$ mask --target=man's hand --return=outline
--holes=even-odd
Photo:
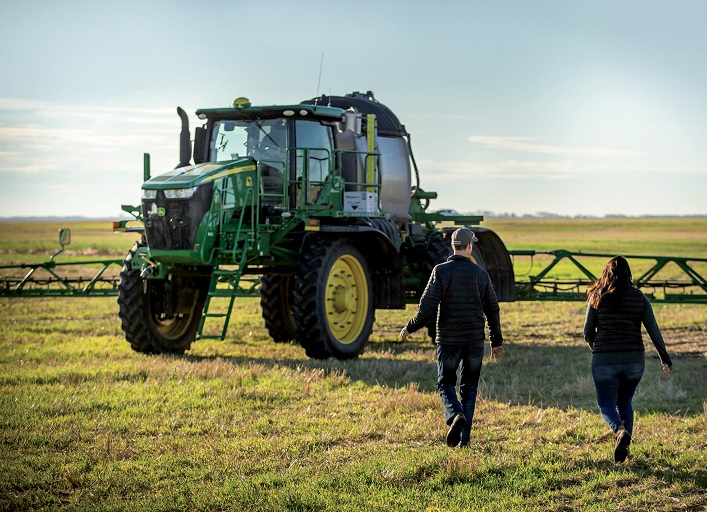
[[[501,357],[504,354],[505,350],[503,346],[499,346],[495,347],[492,347],[491,352],[491,356],[493,359],[497,359]]]
[[[402,342],[405,342],[410,334],[408,331],[406,325],[400,332],[400,337]]]

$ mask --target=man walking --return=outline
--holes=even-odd
[[[399,333],[403,341],[436,317],[436,336],[438,377],[437,386],[445,409],[446,421],[449,428],[446,439],[448,447],[468,446],[484,350],[485,325],[488,321],[492,358],[500,358],[504,352],[498,301],[488,273],[470,260],[474,241],[478,241],[473,232],[466,228],[458,228],[452,235],[453,255],[445,262],[435,266],[420,301],[417,313]],[[460,403],[456,394],[457,370],[460,366]]]

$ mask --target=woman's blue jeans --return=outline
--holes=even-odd
[[[632,436],[634,413],[632,403],[632,399],[644,372],[645,364],[633,363],[631,364],[615,364],[592,366],[592,374],[595,386],[599,410],[602,417],[615,433],[623,422],[625,428]]]
[[[452,345],[437,345],[437,351],[438,379],[437,386],[445,411],[446,421],[449,426],[454,418],[458,413],[463,413],[467,420],[467,427],[461,432],[461,441],[468,441],[473,418],[484,351],[484,346]],[[457,398],[456,390],[457,376],[457,371],[461,364],[459,389],[461,401]]]

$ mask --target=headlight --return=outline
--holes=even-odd
[[[157,195],[157,190],[143,190],[142,198],[145,199],[155,199]]]
[[[187,199],[192,197],[198,188],[196,187],[177,189],[170,189],[164,190],[165,197],[168,199]]]

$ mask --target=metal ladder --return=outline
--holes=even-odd
[[[246,236],[239,261],[234,261],[236,249],[220,249],[217,258],[217,263],[212,274],[208,291],[198,329],[196,339],[217,339],[224,340],[230,320],[234,302],[240,291],[240,282],[246,262],[250,239]],[[224,319],[220,335],[204,335],[203,331],[207,318],[217,318]],[[229,298],[227,309],[225,313],[209,313],[211,302],[213,297],[225,297]],[[218,213],[219,217],[219,239],[223,240],[226,234],[224,214],[222,208],[224,202],[222,197]],[[239,240],[242,228],[246,209],[244,207],[241,212],[235,233],[235,241]],[[220,269],[222,264],[237,265],[235,270]],[[225,282],[229,285],[231,289],[219,289],[218,284]],[[248,197],[252,193],[252,189],[248,189],[244,202],[247,202]],[[227,255],[231,256],[225,264],[223,260]],[[221,195],[225,196],[227,191],[223,190]]]
[[[236,270],[223,270],[215,267],[212,275],[209,290],[204,304],[203,313],[200,322],[197,334],[196,339],[217,339],[224,340],[230,320],[235,299],[238,295],[240,279],[242,275],[242,266],[239,265]],[[219,318],[223,319],[223,323],[220,335],[204,335],[203,331],[207,318]],[[209,309],[211,305],[211,299],[215,297],[225,297],[229,298],[227,309],[225,313],[209,313]],[[231,289],[219,289],[218,284],[222,282],[227,282]]]

